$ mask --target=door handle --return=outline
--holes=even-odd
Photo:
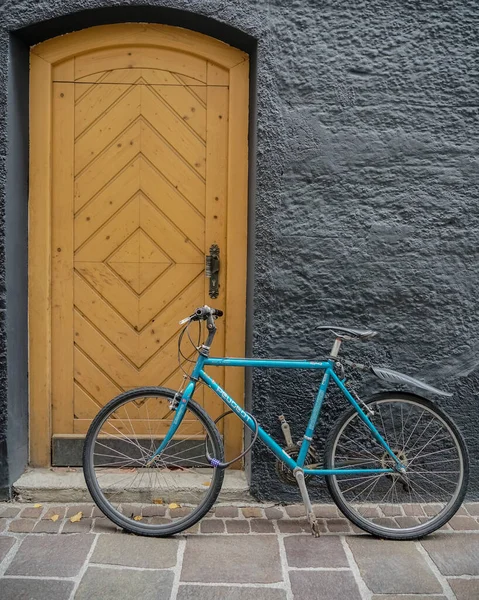
[[[219,273],[220,265],[219,254],[220,250],[218,244],[212,244],[210,248],[210,254],[205,257],[205,273],[206,277],[210,279],[209,286],[209,296],[212,298],[217,298],[219,294]]]

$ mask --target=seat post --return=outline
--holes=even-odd
[[[341,338],[337,337],[333,345],[330,355],[331,357],[336,358],[338,355],[341,345],[342,341]]]

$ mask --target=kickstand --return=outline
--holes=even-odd
[[[302,469],[297,468],[293,472],[297,481],[305,508],[309,524],[311,528],[311,532],[314,537],[320,537],[320,533],[319,524],[313,511],[309,496],[305,482],[304,478],[304,474]]]

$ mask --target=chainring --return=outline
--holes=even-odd
[[[297,482],[292,470],[284,463],[280,460],[276,459],[275,464],[275,468],[278,478],[284,483],[291,486],[297,486]],[[310,446],[306,456],[304,466],[311,465],[316,465],[318,462],[318,457],[316,451]],[[300,450],[300,446],[296,444],[282,448],[292,459],[297,460]],[[310,475],[305,475],[304,479],[306,483],[314,476]]]

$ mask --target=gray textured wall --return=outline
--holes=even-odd
[[[317,356],[326,351],[325,337],[314,332],[315,324],[327,322],[372,326],[383,333],[376,343],[349,347],[349,355],[392,365],[454,391],[453,399],[444,403],[467,437],[472,460],[471,495],[479,497],[479,403],[478,398],[479,328],[476,292],[479,282],[478,257],[479,208],[478,113],[479,4],[477,0],[457,2],[390,0],[345,1],[237,0],[172,0],[148,4],[189,10],[232,26],[257,39],[257,131],[255,201],[254,279],[251,288],[252,352],[257,356]],[[255,372],[252,387],[254,413],[278,436],[277,414],[283,412],[291,419],[297,438],[304,424],[318,380],[306,373]],[[5,107],[9,32],[86,8],[134,6],[135,2],[110,2],[99,0],[10,0],[0,6],[0,107]],[[272,468],[261,463],[269,455],[258,445],[253,458],[252,490],[261,498],[290,497],[291,491],[277,483]],[[0,176],[2,208],[5,202],[6,116],[0,109]],[[342,406],[335,395],[325,407],[324,424],[327,429]],[[0,386],[0,432],[3,423],[7,389]],[[375,382],[358,382],[358,389],[375,388]],[[0,357],[6,355],[3,336]],[[448,379],[460,372],[456,382]]]

